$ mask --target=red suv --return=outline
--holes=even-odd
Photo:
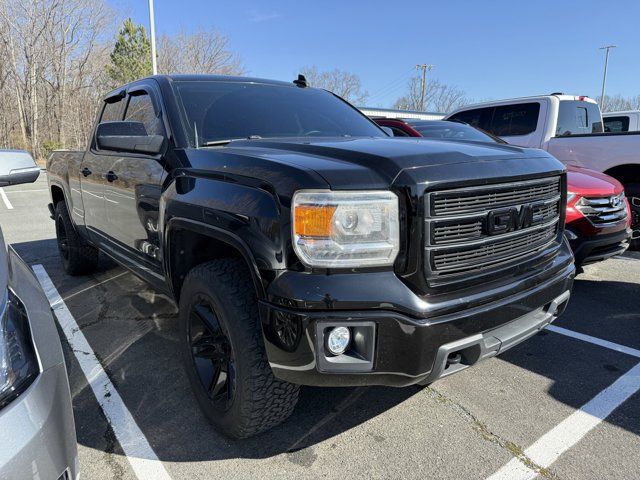
[[[615,179],[605,174],[588,169],[569,166],[567,175],[568,191],[565,233],[574,252],[576,267],[602,260],[622,253],[629,247],[631,212],[622,185]],[[395,137],[419,137],[455,141],[473,141],[506,143],[501,139],[467,124],[455,121],[409,120],[382,118],[373,118],[378,125],[391,129]]]

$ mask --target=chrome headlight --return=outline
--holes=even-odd
[[[12,292],[7,290],[4,295],[0,315],[0,408],[4,407],[29,386],[40,372],[31,337],[28,320],[25,309],[21,302]]]
[[[392,191],[299,191],[294,194],[292,205],[292,230],[294,251],[303,263],[312,267],[335,268],[350,268],[392,265],[399,251],[399,221],[398,198]]]

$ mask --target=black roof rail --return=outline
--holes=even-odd
[[[550,94],[551,96],[564,95],[566,95],[562,92],[554,92]]]

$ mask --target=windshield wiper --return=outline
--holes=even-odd
[[[209,141],[205,142],[199,146],[203,147],[225,145],[234,141],[247,140],[262,139],[262,137],[258,135],[251,135],[247,137],[229,139],[225,139]]]

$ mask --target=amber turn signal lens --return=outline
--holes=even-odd
[[[325,238],[330,237],[332,228],[331,221],[336,208],[335,206],[299,205],[295,207],[294,218],[295,223],[294,228],[295,234],[304,237],[321,237]]]

